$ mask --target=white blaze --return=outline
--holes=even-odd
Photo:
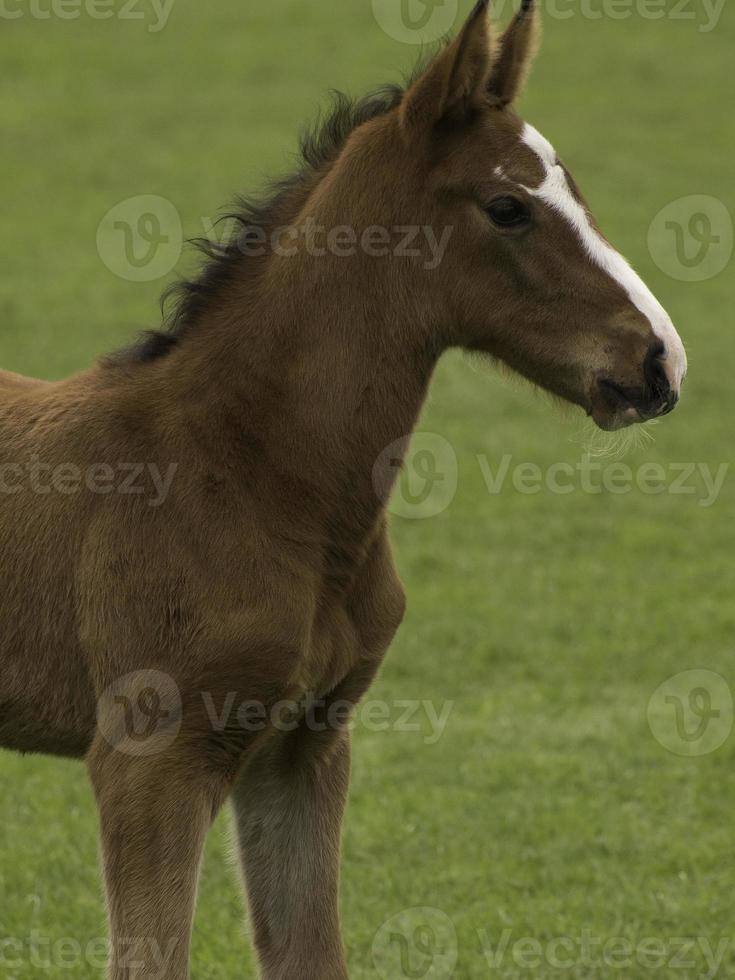
[[[666,369],[673,389],[678,392],[687,370],[687,359],[683,344],[668,314],[627,261],[601,237],[592,225],[585,209],[572,194],[564,171],[551,144],[532,126],[525,123],[521,139],[538,157],[544,169],[545,177],[540,186],[534,189],[524,188],[532,195],[542,200],[566,219],[577,234],[590,258],[624,289],[632,302],[649,321],[654,333],[664,344]]]

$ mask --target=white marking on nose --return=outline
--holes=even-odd
[[[547,139],[532,126],[525,123],[521,139],[539,158],[546,176],[540,186],[534,189],[526,187],[527,192],[539,198],[565,218],[577,234],[590,258],[625,290],[631,301],[649,321],[655,335],[663,342],[665,349],[664,357],[666,370],[673,389],[678,392],[687,370],[687,358],[683,344],[668,314],[624,257],[605,241],[592,225],[585,209],[572,194],[564,170],[558,162],[557,154]]]

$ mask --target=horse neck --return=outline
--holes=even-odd
[[[403,447],[392,445],[413,432],[441,349],[420,302],[406,309],[405,292],[384,283],[379,265],[367,270],[360,260],[333,259],[310,263],[284,259],[255,286],[240,285],[240,295],[229,297],[181,348],[178,368],[183,395],[190,403],[192,386],[208,390],[228,417],[223,425],[221,413],[208,409],[202,422],[220,428],[211,434],[215,445],[226,431],[240,444],[249,440],[261,446],[271,482],[276,474],[301,494],[304,511],[343,535],[357,539],[370,534],[385,507],[385,472],[379,482],[382,493],[376,492],[374,466],[391,446],[386,463],[395,478]],[[188,346],[190,351],[188,367],[182,371]],[[400,309],[395,295],[404,295]]]

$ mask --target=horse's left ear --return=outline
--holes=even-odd
[[[479,0],[458,36],[434,59],[405,95],[401,107],[400,117],[404,132],[413,133],[419,128],[430,129],[444,119],[461,119],[469,114],[473,106],[487,99],[487,87],[492,61],[490,30],[488,15],[489,0]]]
[[[535,0],[522,0],[521,7],[509,26],[500,38],[498,55],[493,67],[488,86],[488,91],[492,99],[499,105],[507,105],[514,101],[520,93],[525,83],[536,53],[540,36],[540,21]]]

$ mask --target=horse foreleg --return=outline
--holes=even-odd
[[[311,731],[303,727],[293,733],[277,735],[242,771],[232,793],[241,858],[263,980],[347,980],[348,975],[340,936],[338,894],[341,825],[348,788],[350,764],[350,736],[347,730]]]
[[[156,756],[134,757],[113,749],[99,737],[87,758],[99,808],[104,872],[108,899],[111,940],[110,980],[187,980],[189,947],[201,857],[207,831],[229,788],[226,775],[208,763],[205,753],[183,739]]]

